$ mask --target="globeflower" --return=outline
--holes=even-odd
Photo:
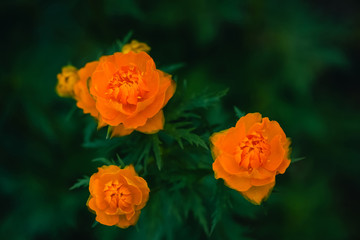
[[[157,69],[153,60],[147,53],[143,52],[135,53],[131,51],[125,54],[118,52],[112,55],[101,58],[99,62],[91,76],[91,81],[90,92],[96,103],[96,108],[103,122],[112,127],[112,136],[123,136],[129,134],[134,130],[149,134],[155,133],[162,129],[164,125],[164,117],[162,109],[173,95],[175,91],[176,86],[175,82],[171,79],[171,75],[165,73]]]
[[[75,84],[79,79],[79,77],[77,73],[77,69],[73,66],[69,65],[68,66],[64,66],[61,73],[57,74],[58,84],[57,82],[56,90],[57,94],[61,97],[73,97],[74,95],[74,91],[73,89]]]
[[[147,203],[149,196],[149,189],[146,181],[137,175],[132,164],[123,169],[114,165],[98,167],[98,172],[93,174],[90,179],[89,186],[90,196],[87,202],[88,208],[96,214],[96,221],[104,225],[113,226],[115,225],[121,228],[126,228],[137,223],[142,209]]]
[[[259,204],[269,196],[275,184],[275,176],[278,174],[283,174],[290,164],[289,151],[290,140],[286,136],[279,124],[275,121],[270,121],[267,117],[263,118],[260,113],[250,113],[245,116],[240,118],[235,127],[213,134],[210,139],[212,146],[212,151],[214,160],[213,167],[216,179],[222,178],[227,186],[238,191],[248,200],[254,204]]]
[[[126,54],[127,53],[131,51],[138,53],[142,51],[149,52],[151,49],[147,44],[142,42],[138,42],[137,40],[132,40],[129,44],[125,44],[122,48],[122,53]]]

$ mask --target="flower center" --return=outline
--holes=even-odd
[[[120,183],[116,180],[115,181],[111,181],[106,184],[104,190],[105,195],[105,199],[109,204],[111,208],[123,208],[121,209],[127,208],[131,205],[132,199],[131,193],[128,188],[124,184]]]
[[[117,71],[113,74],[112,78],[109,82],[106,93],[109,97],[111,99],[120,103],[125,104],[130,104],[135,105],[138,101],[142,99],[141,88],[140,90],[139,84],[141,84],[142,78],[142,74],[137,67],[133,65],[123,66]]]
[[[250,173],[255,167],[255,169],[265,163],[268,158],[270,154],[270,146],[267,142],[267,138],[263,137],[261,133],[255,132],[254,133],[247,135],[243,141],[238,145],[235,153],[235,157],[240,167],[247,169]]]

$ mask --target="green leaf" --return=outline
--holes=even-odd
[[[161,151],[160,147],[161,141],[159,139],[157,134],[154,134],[153,137],[153,150],[157,166],[160,171],[162,167],[162,165]]]
[[[234,110],[237,117],[240,118],[246,115],[245,113],[235,106],[234,105]]]
[[[109,165],[107,166],[111,165],[115,165],[113,164],[115,163],[105,158],[103,158],[99,157],[101,158],[96,158],[91,161],[94,162],[99,162],[104,164],[105,165]]]
[[[83,176],[83,178],[77,180],[77,181],[74,185],[69,188],[69,190],[73,190],[77,188],[83,187],[87,187],[89,184],[90,177],[86,176]]]

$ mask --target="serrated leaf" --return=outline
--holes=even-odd
[[[222,217],[224,211],[227,206],[228,200],[228,196],[225,191],[224,184],[222,181],[217,181],[216,190],[214,193],[214,197],[215,201],[214,210],[211,216],[212,221],[211,225],[210,234],[212,234],[215,229],[216,225],[218,224]]]
[[[91,161],[93,162],[99,162],[109,166],[109,165],[113,165],[115,164],[111,161],[105,158],[96,158]]]
[[[154,134],[153,137],[153,150],[157,166],[160,171],[162,167],[162,162],[160,146],[161,142],[159,139],[157,134]]]
[[[82,178],[77,180],[77,181],[74,185],[69,188],[69,190],[73,190],[81,187],[87,187],[89,184],[90,177],[86,176],[85,176]]]
[[[183,149],[184,147],[182,141],[183,140],[185,140],[192,145],[200,146],[208,150],[208,148],[204,140],[198,135],[191,132],[195,129],[193,128],[186,128],[188,129],[182,128],[177,128],[180,126],[185,126],[189,124],[186,122],[181,122],[183,123],[169,124],[168,124],[165,130],[171,136],[178,142],[179,146]]]
[[[237,117],[237,118],[241,118],[241,117],[245,116],[245,113],[235,106],[234,105],[234,110]]]

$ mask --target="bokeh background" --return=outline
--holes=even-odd
[[[223,100],[223,107],[228,116],[232,116],[234,105],[245,112],[258,112],[278,121],[292,141],[292,158],[306,157],[291,165],[285,174],[277,178],[278,191],[272,194],[265,206],[252,217],[245,219],[234,219],[235,224],[247,227],[243,237],[254,239],[356,239],[359,235],[360,156],[359,152],[360,116],[359,69],[360,49],[360,2],[355,0],[302,0],[282,1],[221,0],[144,1],[132,0],[70,0],[15,0],[0,2],[1,41],[0,88],[0,151],[1,155],[0,176],[1,211],[0,218],[0,239],[119,239],[124,232],[120,230],[109,234],[106,227],[91,227],[95,217],[86,209],[87,189],[68,191],[69,187],[82,175],[93,173],[98,165],[89,161],[98,155],[96,149],[83,149],[84,122],[81,110],[70,115],[74,104],[72,100],[59,98],[55,93],[56,75],[68,62],[79,67],[112,49],[116,39],[122,39],[131,29],[135,39],[146,42],[152,47],[151,55],[160,67],[174,63],[185,63],[184,67],[175,72],[179,80],[186,78],[192,91],[201,91],[205,85],[212,89],[229,88],[229,93]]]

